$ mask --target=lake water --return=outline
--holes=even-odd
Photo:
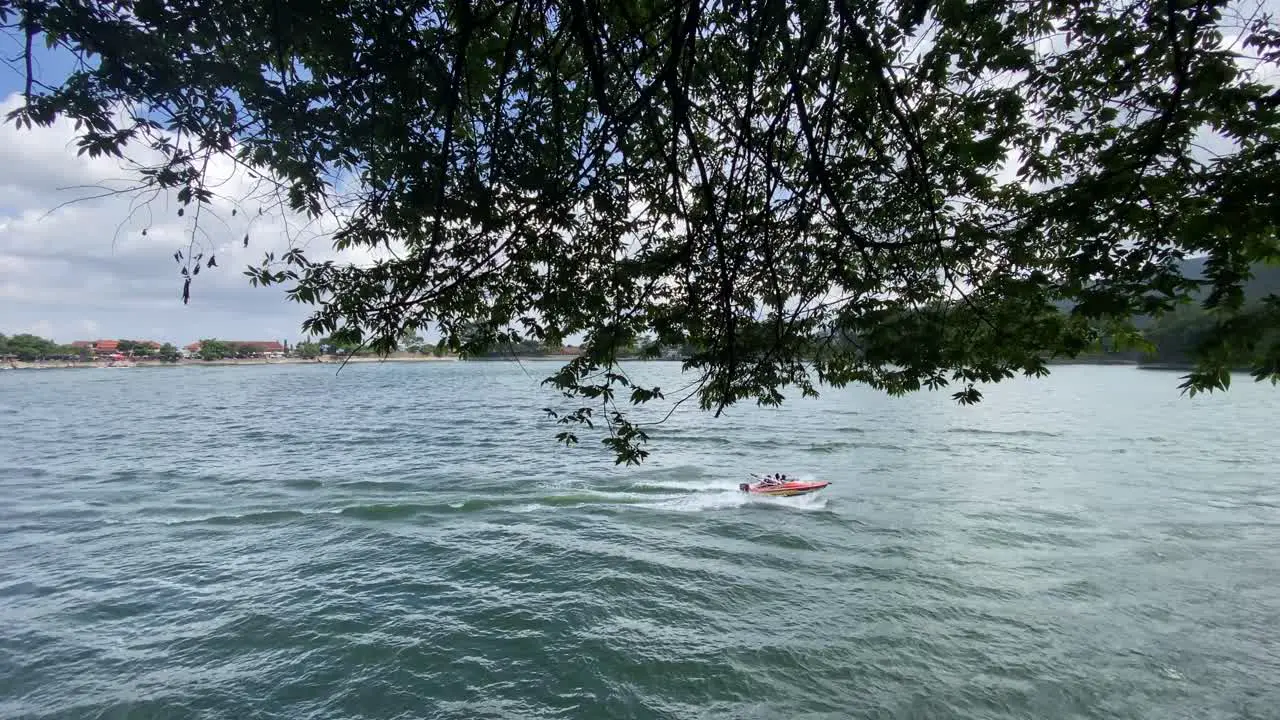
[[[1060,367],[1047,379],[1000,384],[976,407],[958,407],[945,392],[892,398],[854,387],[772,409],[739,406],[718,419],[691,409],[655,430],[647,465],[621,469],[592,439],[569,451],[554,443],[555,425],[539,412],[556,397],[537,383],[554,364],[444,363],[308,366],[0,372],[0,718],[1280,718],[1280,402],[1280,391],[1240,378],[1228,395],[1179,398],[1176,375],[1109,367]],[[753,470],[825,478],[835,483],[816,497],[749,499],[735,489]],[[682,383],[675,363],[644,363],[631,374],[674,390]]]

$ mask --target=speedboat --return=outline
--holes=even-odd
[[[784,497],[801,495],[818,491],[830,485],[829,481],[809,481],[789,480],[784,482],[775,482],[770,484],[760,481],[753,483],[741,483],[738,488],[745,493]]]

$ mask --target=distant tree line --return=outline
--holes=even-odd
[[[146,358],[155,357],[165,361],[173,362],[180,358],[180,354],[177,348],[170,343],[164,343],[157,348],[148,342],[132,340],[119,339],[117,349],[120,353],[138,358]]]
[[[513,333],[509,336],[492,339],[477,329],[465,336],[470,342],[463,342],[464,356],[475,359],[497,359],[517,357],[560,357],[565,355],[566,344],[562,342],[518,337]],[[619,342],[618,358],[690,357],[696,350],[694,346],[686,342],[663,344],[653,335],[639,335]],[[377,354],[378,350],[351,340],[342,333],[335,334],[299,343],[295,346],[293,354],[302,357],[314,357],[319,355],[364,356]],[[395,344],[393,351],[442,357],[448,353],[443,343],[430,341],[418,334],[411,332],[401,336]]]
[[[1080,362],[1122,362],[1190,367],[1198,361],[1195,351],[1209,335],[1225,326],[1249,326],[1254,315],[1265,311],[1280,291],[1280,267],[1260,266],[1244,287],[1246,301],[1241,310],[1229,312],[1207,309],[1199,301],[1182,305],[1175,310],[1154,318],[1139,318],[1137,335],[1110,335],[1104,326],[1096,327],[1101,338],[1091,346],[1083,346],[1058,358]],[[923,341],[919,336],[947,325],[936,316],[966,312],[962,304],[909,312],[900,310],[884,314],[872,330],[854,335],[835,330],[813,336],[805,344],[804,355],[812,360],[835,348],[842,352],[861,346],[894,347],[886,338],[894,337],[905,349]],[[94,354],[91,348],[66,345],[29,333],[8,336],[0,333],[0,357],[29,362],[44,360],[90,360]],[[618,358],[688,358],[696,356],[700,348],[686,342],[665,343],[654,335],[640,335],[619,342]],[[563,343],[523,339],[495,343],[470,353],[471,357],[493,359],[516,357],[549,357],[563,355]],[[336,335],[300,342],[291,347],[291,355],[308,359],[326,355],[370,355],[376,351]],[[130,357],[176,362],[182,355],[170,342],[156,348],[144,341],[119,339],[117,351]],[[201,340],[199,356],[204,360],[251,357],[259,353],[258,347],[211,338]],[[399,351],[443,356],[443,345],[429,342],[419,335],[407,334],[397,344]],[[1232,367],[1244,368],[1257,359],[1243,349],[1228,345],[1226,359]],[[1268,329],[1258,347],[1267,348],[1280,342],[1280,334]],[[1186,275],[1195,276],[1201,268],[1189,265]],[[753,328],[745,324],[740,330],[747,337]],[[867,337],[868,332],[883,337]]]
[[[1064,351],[1050,360],[1090,364],[1129,364],[1191,368],[1201,359],[1195,351],[1215,332],[1220,332],[1223,327],[1246,326],[1254,323],[1253,316],[1264,313],[1268,301],[1259,300],[1245,305],[1240,311],[1226,312],[1207,309],[1197,303],[1186,304],[1160,316],[1138,318],[1136,332],[1116,333],[1104,323],[1089,322],[1098,337],[1093,343]],[[855,335],[836,333],[811,339],[803,353],[806,358],[813,359],[833,350],[844,352],[862,347],[889,347],[886,336],[897,337],[904,351],[918,341],[921,336],[945,326],[945,321],[932,316],[965,312],[963,307],[955,306],[938,310],[893,314],[871,331]],[[1228,366],[1239,370],[1247,368],[1257,361],[1256,352],[1229,343],[1222,358]],[[1264,329],[1258,347],[1265,349],[1280,344],[1280,334],[1272,329]]]
[[[162,344],[160,348],[156,351],[156,355],[162,360],[166,362],[176,362],[182,357],[178,349],[170,343],[167,342]]]
[[[1280,333],[1253,319],[1266,311],[1264,301],[1244,306],[1239,312],[1224,314],[1211,312],[1198,305],[1187,305],[1157,319],[1144,333],[1152,346],[1141,358],[1141,363],[1185,367],[1193,365],[1200,359],[1195,349],[1224,325],[1256,326],[1261,328],[1261,347],[1270,348],[1280,344]],[[1238,344],[1231,343],[1219,350],[1227,365],[1236,369],[1247,369],[1258,360],[1255,353]]]
[[[52,340],[28,333],[9,336],[0,333],[0,357],[12,357],[25,362],[31,362],[45,360],[88,360],[94,358],[94,352],[91,348],[60,344]],[[167,342],[157,348],[143,341],[119,339],[116,351],[122,354],[138,358],[154,358],[171,362],[176,361],[180,356],[176,347]]]
[[[1216,358],[1230,367],[1242,369],[1258,365],[1268,351],[1280,346],[1280,333],[1264,318],[1276,308],[1280,308],[1280,266],[1258,263],[1250,268],[1251,276],[1241,284],[1241,306],[1234,310],[1229,303],[1214,303],[1215,307],[1205,307],[1207,292],[1196,293],[1191,302],[1180,305],[1172,311],[1156,317],[1139,318],[1136,324],[1141,330],[1141,347],[1126,349],[1109,348],[1112,354],[1121,354],[1142,364],[1191,367],[1204,358],[1196,350],[1203,346],[1215,347]],[[1185,277],[1200,280],[1206,275],[1204,260],[1195,259],[1183,262],[1181,270]],[[1237,341],[1224,343],[1205,343],[1221,332]],[[1251,348],[1243,340],[1251,335],[1257,336]],[[1106,352],[1090,354],[1089,360],[1107,356]]]
[[[0,334],[0,357],[15,357],[19,360],[26,362],[48,359],[76,359],[92,354],[90,350],[78,348],[67,345],[61,345],[51,340],[31,334],[24,333],[11,336]]]
[[[251,343],[237,343],[220,340],[216,338],[208,338],[199,340],[200,347],[198,354],[201,359],[209,361],[214,360],[245,358],[253,357],[261,353],[261,349],[258,345]],[[288,352],[288,346],[284,343],[284,350]]]
[[[662,358],[671,359],[692,357],[697,351],[697,347],[687,342],[664,344],[655,336],[646,334],[622,338],[617,345],[617,358],[622,359],[651,359]],[[485,349],[472,353],[471,357],[494,359],[517,357],[551,357],[564,355],[567,346],[561,342],[543,341],[528,338],[500,341],[491,344]]]

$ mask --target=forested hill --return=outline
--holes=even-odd
[[[1256,302],[1270,294],[1280,294],[1280,265],[1267,265],[1259,263],[1252,267],[1253,276],[1244,286],[1246,304]],[[1180,265],[1182,275],[1190,279],[1204,279],[1206,259],[1201,257],[1184,260]],[[1068,312],[1074,305],[1070,301],[1063,300],[1055,302],[1056,307]],[[1194,293],[1197,302],[1203,301],[1208,292],[1208,288],[1201,288]],[[1143,317],[1138,323],[1139,327],[1147,327],[1150,323],[1150,319]]]
[[[1207,287],[1201,287],[1193,295],[1195,302],[1180,307],[1175,311],[1157,319],[1146,317],[1135,318],[1135,323],[1143,332],[1145,337],[1156,346],[1156,353],[1146,355],[1135,352],[1118,352],[1095,353],[1075,358],[1079,362],[1104,362],[1125,361],[1151,364],[1184,366],[1193,363],[1192,348],[1214,324],[1210,315],[1200,304],[1211,290]],[[1254,305],[1270,294],[1280,295],[1280,266],[1257,264],[1252,267],[1253,277],[1244,284],[1245,306]],[[1182,275],[1191,279],[1205,279],[1205,258],[1191,258],[1181,264]],[[1058,303],[1061,310],[1070,311],[1070,303]],[[1241,358],[1242,367],[1248,360]]]
[[[1246,303],[1256,302],[1270,294],[1280,294],[1280,265],[1273,265],[1255,264],[1252,269],[1254,277],[1247,282],[1244,287]],[[1205,258],[1193,258],[1182,262],[1182,274],[1186,277],[1193,279],[1204,279]],[[1197,298],[1202,299],[1207,292],[1206,288],[1201,288]]]

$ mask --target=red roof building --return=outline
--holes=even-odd
[[[91,350],[96,354],[110,354],[118,351],[119,341],[112,339],[102,339],[94,341],[73,341],[72,346],[78,348],[87,348]]]
[[[111,339],[90,340],[81,340],[71,343],[72,347],[91,350],[96,355],[108,356],[120,353],[120,340]],[[141,340],[139,341],[132,341],[136,347],[148,347],[153,351],[157,351],[162,347],[162,343],[151,340]]]
[[[279,341],[234,341],[230,344],[253,347],[257,352],[266,353],[282,353],[286,351],[284,347]]]

